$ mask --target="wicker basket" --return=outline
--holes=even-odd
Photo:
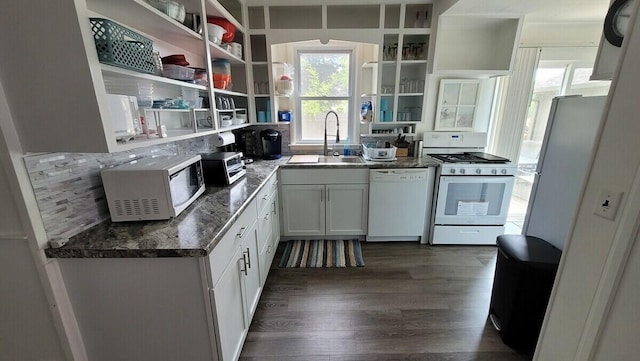
[[[99,18],[90,18],[91,25],[99,61],[103,63],[141,72],[150,73],[154,73],[155,69],[153,58],[153,42],[149,39],[133,31],[107,19]]]

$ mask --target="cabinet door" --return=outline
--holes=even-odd
[[[444,79],[440,81],[440,88],[438,98],[438,103],[436,113],[435,130],[473,130],[476,116],[476,110],[478,99],[480,92],[480,81],[472,79]]]
[[[326,205],[326,235],[365,235],[367,228],[368,192],[368,184],[336,184],[334,185],[326,185],[327,198]]]
[[[243,234],[241,238],[243,238],[242,247],[242,252],[244,264],[246,271],[243,275],[243,279],[244,295],[246,311],[246,327],[248,328],[251,322],[251,319],[256,309],[261,291],[261,282],[258,252],[258,234],[255,221],[252,227]]]
[[[273,215],[271,206],[267,205],[258,215],[257,223],[258,231],[258,248],[261,252],[267,245],[271,243],[273,227],[273,223],[272,219]],[[271,202],[271,198],[267,201]]]
[[[283,224],[283,235],[288,236],[315,236],[324,235],[325,229],[325,207],[324,203],[325,185],[282,185],[283,215],[284,219]]]
[[[279,197],[277,192],[275,192],[271,206],[272,218],[271,216],[272,224],[272,236],[271,243],[275,249],[276,248],[280,238],[280,206]]]
[[[220,352],[223,360],[237,360],[242,347],[245,333],[248,327],[248,321],[245,314],[245,308],[243,294],[244,260],[240,248],[237,248],[232,257],[232,260],[216,285],[212,290],[213,294],[218,336],[219,340]]]

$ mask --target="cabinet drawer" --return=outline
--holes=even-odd
[[[277,189],[277,173],[274,173],[265,183],[258,193],[256,198],[257,202],[257,208],[259,213],[262,213],[263,209],[269,204],[269,198]]]
[[[266,205],[258,215],[258,248],[261,252],[265,246],[266,247],[272,237],[273,225],[273,217],[275,216],[273,212],[273,204],[276,194],[277,193],[273,193],[266,201]]]
[[[220,241],[214,248],[209,256],[209,260],[211,269],[212,281],[212,285],[215,285],[229,263],[234,253],[244,239],[249,236],[249,230],[257,218],[256,203],[253,199],[246,209],[240,215],[225,234]]]
[[[268,274],[275,256],[276,249],[277,245],[269,244],[260,252],[260,272],[262,285],[266,281]]]
[[[280,174],[281,184],[340,184],[363,183],[368,184],[369,180],[369,169],[353,168],[346,168],[342,169],[282,169]]]

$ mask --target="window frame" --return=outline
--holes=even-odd
[[[294,47],[294,52],[295,56],[294,63],[296,75],[297,96],[295,100],[295,112],[300,116],[300,121],[291,124],[294,128],[291,133],[293,137],[292,142],[295,145],[323,145],[323,141],[307,140],[302,140],[302,100],[348,100],[348,119],[340,119],[341,122],[346,122],[348,127],[347,138],[341,137],[340,144],[345,144],[346,139],[352,142],[356,137],[358,125],[357,118],[355,113],[356,95],[356,46],[336,46],[326,45],[324,46],[304,46]],[[324,97],[316,97],[302,96],[301,91],[302,74],[301,70],[300,57],[303,54],[313,54],[315,53],[340,53],[349,55],[349,83],[348,96]],[[332,145],[336,144],[334,136],[328,135],[328,144]]]

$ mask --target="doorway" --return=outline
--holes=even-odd
[[[564,95],[579,95],[588,96],[607,95],[609,89],[610,81],[589,81],[593,66],[593,61],[571,61],[541,60],[535,72],[533,90],[528,109],[524,126],[518,160],[518,168],[507,220],[507,233],[520,233],[524,223],[533,184],[534,177],[546,128],[553,97]]]

